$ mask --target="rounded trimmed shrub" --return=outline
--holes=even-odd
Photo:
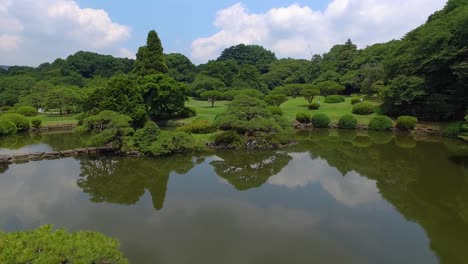
[[[400,116],[397,120],[396,124],[396,128],[403,131],[407,131],[414,130],[418,121],[419,120],[415,117],[411,116]]]
[[[345,101],[344,97],[339,95],[330,95],[325,98],[325,103],[331,103],[329,104],[336,103],[340,103]]]
[[[351,99],[351,104],[353,105],[357,104],[361,102],[361,98],[356,97]]]
[[[327,115],[323,113],[317,113],[312,117],[311,121],[315,128],[328,128],[331,121],[328,115]]]
[[[17,128],[15,124],[13,122],[6,120],[0,120],[0,136],[12,135],[16,133],[17,132]]]
[[[271,113],[271,114],[276,115],[282,116],[283,114],[283,112],[281,108],[276,106],[269,106],[268,109]]]
[[[370,120],[368,127],[369,130],[377,131],[381,131],[390,130],[393,126],[393,122],[390,118],[386,116],[381,115],[375,117]]]
[[[456,122],[451,124],[444,129],[442,134],[443,134],[444,137],[454,138],[458,138],[458,136],[462,133],[463,123],[464,122]]]
[[[303,124],[307,124],[311,122],[311,114],[307,112],[300,112],[296,114],[296,120],[301,123]]]
[[[197,115],[196,109],[192,107],[186,107],[181,111],[180,116],[180,117],[185,118],[189,118]]]
[[[33,118],[31,121],[32,128],[33,127],[37,129],[39,129],[40,128],[42,124],[42,120],[38,118]]]
[[[320,108],[320,104],[316,101],[314,101],[310,104],[309,104],[308,108],[311,110],[318,110]]]
[[[14,110],[14,108],[10,106],[3,106],[1,107],[0,108],[0,112],[6,112]]]
[[[358,103],[353,106],[352,113],[360,115],[369,115],[373,113],[374,113],[374,107],[371,103],[364,101],[359,103]]]
[[[17,108],[16,112],[22,115],[27,116],[36,116],[38,113],[37,109],[31,106],[21,106]]]
[[[357,120],[353,115],[349,114],[348,114],[341,117],[338,122],[338,128],[343,129],[356,129],[358,121]]]
[[[229,145],[237,142],[240,140],[240,136],[236,133],[232,131],[227,131],[215,135],[214,138],[214,144],[218,146],[221,145]]]
[[[18,131],[27,131],[30,127],[30,123],[28,119],[24,116],[20,114],[14,113],[11,113],[3,115],[0,117],[0,121],[3,120],[5,120],[13,122],[16,126]]]

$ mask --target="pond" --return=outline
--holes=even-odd
[[[116,238],[121,242],[122,250],[132,263],[389,263],[466,263],[468,256],[468,145],[459,141],[442,140],[438,138],[417,139],[383,133],[359,134],[344,131],[336,132],[318,131],[298,135],[299,145],[282,150],[259,152],[221,151],[195,155],[178,155],[161,158],[131,158],[107,156],[82,157],[28,162],[24,164],[13,164],[3,168],[0,175],[0,227],[6,231],[31,229],[47,223],[73,230],[94,230]],[[72,134],[53,134],[16,144],[1,142],[2,152],[35,149],[64,149],[79,143]]]

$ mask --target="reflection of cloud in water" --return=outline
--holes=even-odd
[[[339,202],[347,206],[355,207],[354,206],[371,203],[381,199],[377,186],[375,181],[366,178],[361,176],[355,172],[351,172],[343,176],[334,168],[329,166],[325,160],[321,159],[311,159],[308,153],[289,153],[294,159],[279,173],[269,178],[268,183],[274,185],[285,186],[292,189],[306,186],[310,184],[318,183],[331,195]]]
[[[79,169],[77,161],[71,158],[58,160],[30,162],[26,164],[13,165],[4,173],[0,175],[0,222],[4,222],[4,217],[8,215],[11,217],[13,215],[23,223],[32,223],[39,222],[46,218],[49,209],[59,206],[66,207],[65,202],[73,202],[73,198],[81,192],[81,189],[77,186],[75,176]]]

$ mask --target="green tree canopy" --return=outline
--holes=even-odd
[[[261,46],[255,45],[250,45],[240,44],[235,46],[225,49],[217,60],[219,61],[234,60],[240,65],[248,64],[256,66],[258,70],[264,73],[268,71],[268,65],[277,59],[274,53],[266,49]]]
[[[142,76],[160,73],[168,73],[169,71],[166,61],[166,59],[163,53],[163,48],[161,42],[157,33],[155,30],[151,30],[148,34],[147,41],[146,45],[139,48],[133,71],[138,75]]]

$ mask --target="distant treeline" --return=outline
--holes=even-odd
[[[164,58],[145,58],[146,67],[153,62],[164,61],[164,68],[158,71],[186,85],[191,96],[200,97],[201,93],[211,90],[225,91],[253,89],[267,94],[274,90],[283,89],[291,84],[310,84],[327,94],[349,94],[358,93],[375,97],[382,102],[382,113],[393,116],[404,115],[412,115],[424,120],[456,120],[465,117],[468,104],[468,0],[450,0],[443,9],[430,16],[425,24],[406,34],[402,39],[374,45],[359,50],[351,40],[343,44],[334,45],[327,53],[314,56],[308,60],[287,58],[278,60],[274,53],[260,46],[242,44],[225,49],[217,59],[197,66],[182,54],[164,54]],[[136,75],[145,76],[153,72],[141,72],[133,60],[81,51],[65,59],[58,59],[51,63],[44,63],[35,68],[14,66],[7,69],[0,67],[0,106],[21,104],[43,107],[42,97],[51,89],[63,88],[72,89],[86,97],[99,87],[106,86],[112,77],[120,75]]]

